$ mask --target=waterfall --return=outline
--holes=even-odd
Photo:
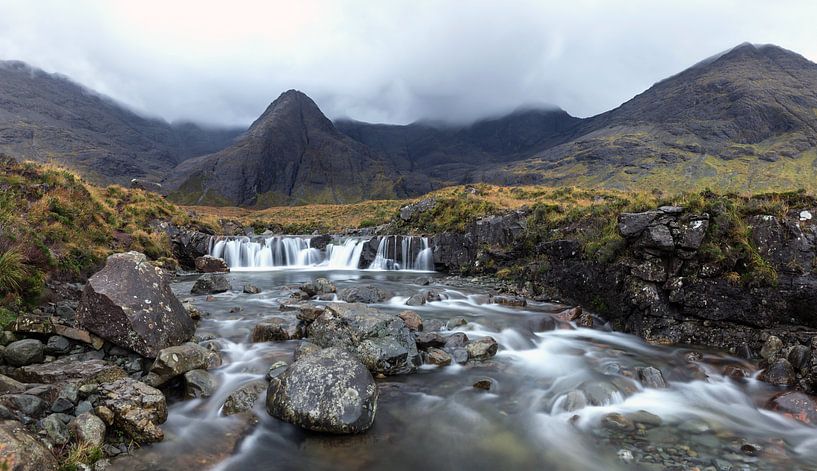
[[[238,236],[236,237],[212,237],[209,242],[209,254],[223,259],[232,270],[259,270],[277,268],[319,268],[355,270],[359,268],[365,245],[374,242],[372,238],[351,237],[343,238],[337,237],[322,250],[312,247],[310,236],[288,236],[256,237]],[[374,270],[404,270],[433,271],[433,253],[427,237],[401,236],[385,236],[378,239],[376,256],[368,268]]]
[[[427,237],[401,236],[385,236],[380,239],[376,256],[369,268],[381,270],[406,270],[433,271],[434,267],[433,260],[433,253]]]

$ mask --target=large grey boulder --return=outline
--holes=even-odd
[[[132,350],[146,357],[154,358],[162,349],[183,343],[191,338],[195,330],[195,325],[180,302],[172,292],[169,284],[161,269],[150,264],[142,253],[128,252],[110,256],[104,268],[89,279],[84,290],[77,313],[77,319],[81,326],[118,346]]]
[[[354,352],[370,371],[387,375],[404,374],[414,372],[421,363],[414,334],[408,328],[404,320],[397,316],[357,303],[327,303],[325,312],[308,326],[307,335],[309,341],[321,347],[342,347]]]
[[[44,346],[41,341],[34,339],[23,339],[9,344],[5,349],[4,353],[5,361],[10,365],[19,367],[42,362],[44,358]]]
[[[0,422],[0,468],[12,470],[35,470],[42,471],[57,470],[59,466],[58,461],[50,450],[35,436],[28,431],[22,423],[15,421],[5,420]]]
[[[377,386],[370,372],[352,353],[337,347],[322,350],[300,358],[279,375],[271,380],[267,395],[266,405],[268,413],[275,417],[312,431],[342,434],[363,432],[370,428],[375,418],[378,394]]]

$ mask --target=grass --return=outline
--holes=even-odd
[[[85,442],[81,442],[72,444],[63,458],[60,467],[60,471],[77,471],[81,469],[81,465],[93,466],[98,461],[104,457],[101,447],[97,446],[93,446]]]

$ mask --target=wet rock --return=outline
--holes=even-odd
[[[360,303],[328,303],[326,312],[309,325],[307,332],[310,341],[321,347],[342,347],[354,352],[372,372],[388,375],[411,373],[421,363],[414,336],[400,317],[374,309]]]
[[[62,355],[66,354],[70,352],[72,346],[70,341],[66,337],[56,335],[49,337],[49,338],[45,347],[45,353],[51,355]]]
[[[789,391],[778,394],[769,400],[767,407],[772,410],[804,423],[812,425],[817,425],[817,401],[814,397],[798,391]]]
[[[243,287],[242,292],[245,294],[256,294],[260,293],[260,291],[258,287],[252,284],[245,284]]]
[[[135,441],[139,443],[148,443],[161,441],[165,436],[159,425],[167,420],[167,406],[165,397],[160,391],[144,383],[126,377],[110,383],[100,385],[100,390],[102,404],[113,412],[114,417],[113,421],[114,427],[126,433]]]
[[[410,331],[414,332],[423,331],[423,320],[421,316],[415,312],[406,310],[397,315],[403,320]]]
[[[0,374],[0,395],[7,394],[15,394],[22,393],[26,389],[26,385],[14,379],[4,375]]]
[[[525,298],[518,296],[511,296],[502,295],[498,296],[494,296],[491,298],[491,302],[497,304],[516,307],[522,307],[527,306],[527,302]]]
[[[793,368],[787,359],[779,358],[773,362],[759,375],[759,379],[773,385],[784,386],[792,386],[796,381],[795,373]]]
[[[267,387],[267,382],[264,380],[257,380],[246,383],[231,393],[226,399],[222,407],[221,413],[226,416],[234,415],[239,413],[248,412],[252,410],[259,396]]]
[[[311,323],[319,316],[324,313],[325,307],[321,305],[306,304],[300,307],[299,311],[296,315],[296,318],[307,323]]]
[[[786,356],[789,362],[797,370],[804,370],[808,365],[811,358],[811,352],[808,347],[798,344],[790,348]]]
[[[425,356],[425,360],[427,364],[438,366],[449,366],[452,362],[452,357],[448,353],[441,349],[432,347],[428,349]]]
[[[783,347],[783,342],[776,336],[772,335],[767,338],[762,347],[760,353],[762,358],[768,361],[770,361],[777,357]]]
[[[66,445],[70,439],[70,436],[68,427],[60,417],[63,414],[51,414],[42,420],[41,425],[51,442],[57,445]]]
[[[88,412],[79,415],[69,423],[69,427],[72,433],[76,438],[79,443],[84,443],[94,447],[101,446],[104,442],[106,430],[105,423],[98,417]]]
[[[528,319],[527,325],[531,332],[543,332],[555,330],[557,328],[557,324],[555,318],[550,315],[542,315]]]
[[[469,322],[463,317],[455,317],[451,319],[446,323],[446,326],[448,330],[452,330],[465,325]]]
[[[470,360],[479,361],[483,361],[492,357],[497,353],[498,347],[496,340],[491,337],[484,337],[479,339],[468,342],[465,347]]]
[[[648,367],[644,368],[635,368],[640,382],[646,387],[651,388],[662,389],[667,387],[667,384],[660,370],[653,367]]]
[[[195,270],[201,273],[216,273],[229,272],[229,267],[223,259],[209,255],[206,255],[195,258]]]
[[[318,296],[320,295],[336,293],[337,290],[336,285],[326,278],[318,278],[309,283],[306,283],[300,286],[300,290],[306,293],[310,297]]]
[[[426,349],[430,347],[435,347],[439,348],[444,346],[446,338],[441,334],[437,332],[419,332],[415,334],[415,339],[417,347],[421,349]]]
[[[563,406],[564,410],[568,412],[572,412],[583,408],[587,406],[587,399],[584,393],[580,390],[572,390],[565,395]]]
[[[494,388],[494,383],[493,379],[489,378],[483,378],[476,381],[472,386],[476,389],[484,390],[488,391]]]
[[[208,368],[209,358],[212,352],[206,348],[191,342],[163,349],[159,352],[150,369],[149,380],[145,381],[153,387],[159,386],[174,378],[192,370]]]
[[[451,356],[454,362],[454,363],[462,365],[467,363],[469,359],[468,351],[464,348],[456,348],[450,351]]]
[[[203,398],[210,397],[216,389],[218,385],[215,377],[210,373],[204,369],[195,369],[184,373],[184,395],[186,399]]]
[[[33,435],[19,422],[15,421],[3,420],[0,425],[0,467],[15,471],[19,470],[56,471],[59,467],[57,460],[53,454]]]
[[[577,306],[559,312],[559,313],[554,314],[554,317],[562,321],[569,322],[575,321],[581,317],[583,313],[583,310],[581,306]]]
[[[309,430],[332,433],[360,433],[370,428],[375,418],[377,404],[378,388],[367,368],[352,354],[341,348],[329,348],[302,358],[294,363],[282,374],[271,381],[267,395],[266,405],[268,413],[272,416]]]
[[[389,294],[380,288],[372,285],[363,285],[344,289],[339,295],[340,299],[349,303],[360,303],[369,304],[380,303],[389,298]]]
[[[293,361],[296,361],[300,358],[313,353],[320,351],[322,348],[314,343],[306,341],[301,341],[294,351],[293,357]]]
[[[226,276],[219,274],[205,274],[196,280],[191,290],[191,294],[198,295],[223,293],[231,290],[232,288]]]
[[[618,229],[621,236],[630,238],[639,236],[653,221],[661,212],[655,211],[647,211],[649,212],[635,213],[622,213],[618,219]]]
[[[658,416],[647,411],[640,410],[635,412],[627,414],[626,417],[633,422],[639,424],[649,427],[658,427],[662,425],[662,419]]]
[[[265,378],[269,381],[278,376],[286,370],[289,365],[285,362],[281,361],[277,361],[271,365],[266,374]]]
[[[418,293],[411,296],[405,303],[408,306],[419,306],[424,305],[427,301],[425,293]]]
[[[622,431],[631,431],[635,429],[633,422],[621,414],[619,413],[611,413],[604,416],[601,422],[602,426],[606,428],[611,430]]]
[[[179,301],[172,292],[169,284],[161,269],[152,266],[143,254],[136,251],[109,256],[105,267],[90,278],[84,289],[77,314],[77,319],[81,326],[116,345],[136,352],[150,358],[155,357],[161,349],[180,344],[193,336],[195,325]]]
[[[460,332],[456,332],[446,337],[444,345],[444,348],[448,349],[452,349],[464,347],[469,342],[468,336],[464,333]]]
[[[41,341],[34,339],[25,339],[10,343],[5,349],[4,356],[5,362],[10,365],[19,367],[37,363],[42,363],[44,359],[44,347]]]
[[[43,400],[35,395],[27,394],[8,394],[0,397],[0,404],[10,410],[26,417],[41,417],[48,408],[48,404]]]
[[[122,368],[102,360],[83,360],[81,356],[70,355],[50,363],[31,365],[20,368],[16,373],[17,379],[29,383],[49,383],[74,382],[81,386],[86,384],[95,383],[111,382],[126,376],[125,372]]]
[[[739,366],[733,365],[729,365],[725,367],[724,366],[723,375],[735,379],[741,379],[746,378],[750,376],[749,372],[745,369]]]
[[[283,341],[290,340],[299,339],[303,337],[303,331],[302,326],[297,323],[278,317],[273,317],[259,322],[254,328],[251,335],[251,342],[258,342]]]

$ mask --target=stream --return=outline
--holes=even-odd
[[[220,470],[373,469],[394,470],[435,469],[542,469],[565,470],[606,469],[817,469],[817,429],[762,407],[779,389],[752,378],[733,379],[723,374],[725,366],[739,367],[756,376],[755,366],[744,360],[707,349],[653,346],[631,335],[580,328],[568,328],[539,332],[535,320],[563,310],[565,306],[532,302],[523,308],[486,303],[488,288],[440,275],[407,271],[331,270],[318,267],[255,271],[233,271],[227,275],[234,290],[211,297],[189,295],[195,276],[182,277],[173,286],[180,299],[190,298],[204,314],[196,335],[216,337],[223,355],[223,366],[213,371],[220,384],[214,396],[206,399],[185,400],[169,397],[169,419],[163,426],[166,439],[113,462],[111,469],[149,470],[215,469]],[[296,312],[279,310],[301,283],[326,276],[341,289],[358,284],[374,284],[395,296],[376,307],[396,314],[408,308],[420,314],[425,321],[464,317],[468,323],[453,329],[474,338],[490,334],[501,345],[495,357],[483,363],[442,367],[421,366],[416,374],[378,378],[380,397],[374,426],[364,435],[336,436],[307,432],[269,416],[264,409],[264,392],[255,405],[256,420],[243,416],[222,417],[219,412],[225,397],[243,383],[263,378],[270,364],[281,359],[289,364],[298,341],[249,343],[251,329],[262,317],[294,317]],[[651,366],[660,370],[669,386],[665,389],[645,388],[638,380],[634,368]],[[445,299],[410,308],[404,305],[407,297],[430,288],[440,291]],[[255,284],[262,292],[252,295],[240,292],[245,283]],[[481,379],[490,379],[493,387],[488,391],[471,386]],[[604,417],[617,412],[627,420],[612,424]],[[418,285],[418,277],[430,278],[430,286]]]

